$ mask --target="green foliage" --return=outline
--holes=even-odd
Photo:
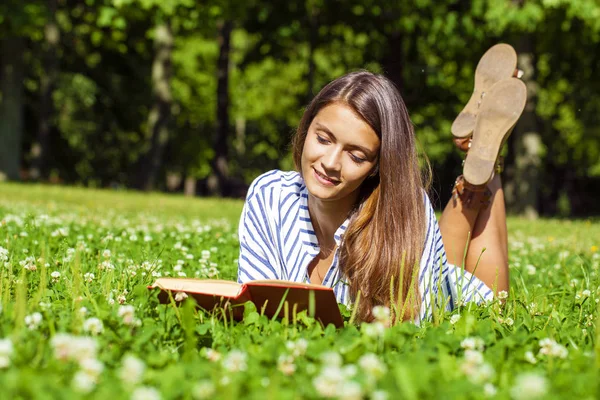
[[[500,1],[495,0],[388,2],[361,0],[353,3],[291,0],[284,4],[255,0],[245,2],[176,0],[57,0],[56,20],[60,31],[59,77],[54,86],[54,111],[49,122],[56,131],[51,146],[50,168],[65,182],[93,185],[132,185],[140,159],[151,146],[147,123],[153,105],[151,67],[154,56],[153,32],[158,24],[168,22],[174,34],[171,117],[168,144],[162,162],[161,183],[168,172],[201,179],[210,175],[217,110],[217,25],[226,20],[234,22],[229,70],[229,173],[247,183],[258,174],[270,168],[291,168],[288,144],[304,106],[321,86],[347,71],[364,68],[389,75],[399,87],[408,106],[423,151],[432,162],[445,187],[455,178],[446,172],[460,164],[449,139],[450,124],[472,94],[474,69],[482,53],[496,42],[507,42],[518,48],[526,40],[533,48],[519,50],[532,56],[534,73],[529,87],[543,145],[542,201],[555,209],[562,188],[555,178],[573,187],[591,187],[600,176],[600,86],[595,76],[600,37],[600,7],[595,0],[546,0]],[[23,36],[28,39],[26,53],[26,108],[30,121],[26,126],[24,150],[32,149],[38,130],[41,84],[45,72],[44,27],[51,18],[49,1],[6,1],[0,4],[0,38]],[[24,168],[32,157],[26,153]]]
[[[159,304],[155,293],[146,288],[159,275],[235,279],[237,250],[236,227],[242,203],[134,193],[0,184],[0,191],[9,195],[0,199],[0,383],[5,397],[48,398],[124,398],[158,395],[162,398],[323,398],[329,389],[339,396],[355,394],[370,398],[533,398],[537,392],[548,398],[595,397],[599,343],[594,333],[598,319],[599,279],[599,226],[597,221],[509,220],[511,291],[505,304],[469,305],[418,327],[408,322],[386,329],[376,324],[348,324],[343,328],[323,327],[303,313],[287,320],[271,321],[250,304],[245,305],[243,322],[232,322],[226,313],[197,310],[189,300],[180,306]]]

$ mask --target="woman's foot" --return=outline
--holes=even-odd
[[[452,134],[458,138],[464,138],[470,136],[474,130],[476,122],[476,118],[479,112],[480,105],[487,92],[495,83],[513,76],[518,75],[517,64],[517,56],[515,50],[509,44],[497,44],[486,51],[480,60],[476,68],[475,75],[474,91],[469,101],[453,122],[451,129]]]
[[[487,93],[482,102],[478,113],[470,147],[463,168],[464,179],[472,186],[484,186],[492,178],[495,171],[500,150],[502,146],[507,139],[523,111],[526,103],[527,93],[525,84],[517,78],[507,78],[495,84]]]

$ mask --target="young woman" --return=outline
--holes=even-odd
[[[293,157],[298,172],[270,171],[258,177],[250,187],[239,225],[240,250],[238,282],[260,279],[276,279],[319,284],[332,287],[339,303],[353,304],[361,321],[371,321],[373,306],[388,305],[398,319],[418,321],[431,316],[435,307],[453,308],[460,302],[492,300],[494,290],[508,290],[508,280],[505,219],[503,197],[498,176],[479,186],[470,185],[461,179],[454,197],[445,209],[441,221],[441,233],[426,191],[426,180],[419,167],[414,130],[404,103],[395,86],[386,77],[366,72],[354,72],[338,78],[323,88],[306,109],[293,140]],[[473,135],[473,148],[478,142],[476,129]],[[481,154],[468,155],[476,161]],[[467,248],[467,241],[471,231],[473,236]],[[482,247],[486,250],[479,260]],[[465,247],[466,259],[462,269]]]

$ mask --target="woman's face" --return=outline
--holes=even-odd
[[[333,103],[321,109],[310,124],[304,145],[301,161],[302,174],[310,194],[323,201],[334,201],[345,199],[349,196],[353,196],[355,201],[360,186],[373,170],[377,162],[380,144],[380,139],[372,128],[360,118],[346,105],[342,103]]]

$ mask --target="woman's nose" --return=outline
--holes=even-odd
[[[324,154],[321,160],[324,167],[330,170],[339,170],[341,167],[341,159],[340,161],[341,153],[341,149],[332,149]]]

